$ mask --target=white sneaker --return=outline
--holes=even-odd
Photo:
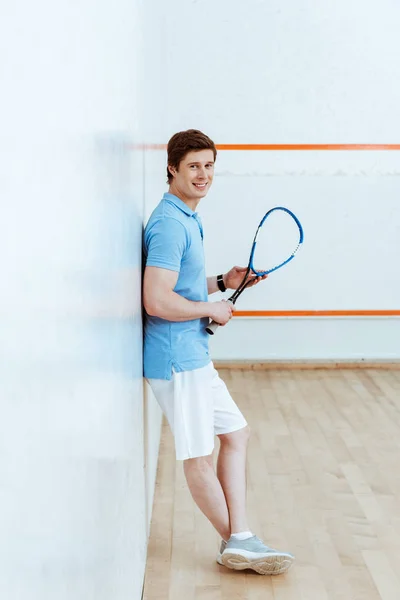
[[[220,550],[218,554],[217,553],[217,557],[216,561],[221,565],[223,565],[221,558],[224,551],[226,547],[227,544],[228,543],[223,540],[221,540]]]
[[[277,575],[287,572],[294,562],[295,558],[292,554],[276,550],[267,546],[256,536],[243,540],[238,540],[231,537],[226,544],[225,549],[220,552],[221,563],[217,557],[217,561],[229,568],[236,570],[252,569],[260,574],[267,575]]]

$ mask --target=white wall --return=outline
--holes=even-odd
[[[146,499],[142,365],[141,297],[141,237],[143,221],[143,152],[132,152],[132,145],[142,141],[140,106],[141,7],[139,1],[116,0],[112,5],[102,2],[38,2],[9,3],[0,21],[0,45],[2,89],[0,159],[0,263],[2,290],[0,297],[0,597],[9,600],[84,600],[137,599],[141,596],[146,550]]]
[[[399,39],[396,27],[400,17],[400,5],[390,0],[381,2],[341,1],[281,3],[250,0],[244,4],[209,0],[191,3],[178,0],[164,8],[166,65],[169,85],[161,90],[166,117],[151,142],[165,143],[174,132],[191,127],[203,129],[218,143],[359,143],[400,143],[400,121],[397,108],[400,103]],[[241,152],[221,151],[218,156],[214,186],[199,208],[205,224],[206,259],[209,275],[229,269],[232,264],[245,264],[254,230],[264,212],[274,205],[288,206],[302,219],[306,240],[300,254],[288,267],[272,275],[268,281],[240,298],[238,307],[243,310],[387,310],[400,308],[400,279],[396,276],[395,259],[400,253],[399,152]],[[235,319],[210,342],[214,359],[400,359],[400,319],[394,317],[387,320],[371,318],[321,319]],[[153,166],[160,162],[154,151]]]

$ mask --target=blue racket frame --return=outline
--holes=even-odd
[[[271,209],[265,214],[258,227],[254,238],[250,256],[249,265],[251,271],[258,276],[262,276],[270,273],[277,270],[285,265],[292,260],[303,242],[304,234],[302,226],[299,220],[293,212],[285,207],[278,206]],[[266,271],[258,271],[254,268],[253,261],[257,243],[257,239],[258,233],[261,228],[270,214],[278,210],[280,210],[285,212],[291,216],[297,225],[299,230],[299,241],[297,246],[290,256],[286,260],[279,264],[273,267]]]
[[[279,269],[288,263],[293,259],[303,242],[304,238],[304,234],[302,226],[299,220],[292,211],[285,207],[278,206],[271,209],[266,213],[258,226],[254,237],[247,269],[245,274],[241,283],[228,300],[228,302],[235,304],[237,299],[246,288],[252,281],[246,281],[251,271],[257,276],[262,276],[267,275]],[[281,263],[273,267],[266,271],[258,271],[254,268],[253,261],[257,242],[257,238],[259,231],[265,222],[269,215],[278,210],[287,213],[294,221],[297,225],[299,232],[299,240],[297,246],[289,257]],[[220,325],[213,320],[206,328],[207,333],[213,335],[219,326]]]

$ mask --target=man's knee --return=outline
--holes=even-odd
[[[222,446],[239,447],[246,446],[248,442],[250,435],[250,428],[247,424],[245,427],[241,429],[234,432],[225,434],[221,434],[218,436],[220,440]]]
[[[199,457],[191,458],[184,460],[184,469],[187,473],[187,471],[194,471],[203,472],[208,470],[213,464],[213,459],[212,455],[208,455]]]

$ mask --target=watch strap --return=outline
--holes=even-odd
[[[223,275],[221,274],[219,275],[217,275],[217,283],[218,287],[221,292],[225,292],[227,288],[226,287],[223,280]]]

